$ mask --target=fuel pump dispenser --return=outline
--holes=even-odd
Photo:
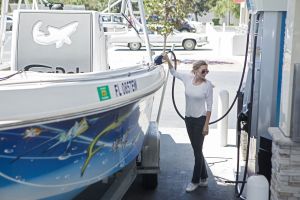
[[[237,196],[242,198],[243,191],[247,177],[256,174],[264,175],[270,183],[271,177],[272,138],[268,132],[268,128],[278,126],[279,122],[282,68],[283,62],[284,35],[285,31],[285,22],[287,5],[287,1],[279,0],[246,0],[248,10],[250,14],[248,29],[247,46],[243,73],[236,97],[225,115],[209,124],[214,123],[222,119],[230,111],[236,100],[238,101],[237,131],[238,156],[239,158],[240,139],[240,135],[241,131],[245,131],[248,135],[247,149],[245,167],[243,175],[239,177],[239,159],[237,163],[237,176],[235,181],[226,181],[236,183]],[[241,89],[243,79],[246,65],[248,69],[246,80],[243,89]],[[177,110],[175,102],[173,97],[173,103],[176,111],[181,118],[184,118]],[[158,64],[162,62],[162,55],[154,62]],[[172,93],[174,93],[174,79],[173,81]],[[175,70],[176,68],[176,58],[173,54],[175,61]]]
[[[269,134],[267,128],[274,126],[278,126],[279,120],[281,78],[282,72],[284,35],[287,1],[277,0],[246,0],[247,8],[252,16],[251,21],[249,53],[248,70],[245,84],[242,92],[239,96],[238,115],[238,125],[237,132],[239,135],[239,129],[244,130],[248,135],[247,159],[245,169],[245,175],[240,177],[236,182],[240,188],[239,196],[242,194],[246,177],[255,174],[263,174],[270,183],[271,175],[272,138]]]

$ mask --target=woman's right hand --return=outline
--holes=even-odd
[[[208,135],[209,129],[208,124],[205,123],[204,127],[203,128],[202,134],[205,136]]]
[[[161,55],[163,55],[163,59],[169,63],[170,61],[170,60],[167,53],[166,52]]]
[[[172,69],[173,67],[173,66],[168,56],[168,53],[163,53],[163,58],[166,62],[167,61],[169,69]]]

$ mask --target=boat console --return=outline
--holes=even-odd
[[[12,47],[11,51],[12,59],[12,70],[17,71],[21,70],[54,73],[72,73],[93,72],[104,71],[108,69],[106,39],[103,28],[100,13],[95,11],[57,10],[18,10],[14,12],[14,21],[12,37]]]

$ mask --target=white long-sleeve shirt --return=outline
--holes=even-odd
[[[213,87],[214,87],[211,82],[207,80],[199,85],[194,85],[193,83],[194,75],[192,74],[182,73],[178,72],[173,68],[169,70],[171,74],[182,81],[185,87],[185,95],[186,103],[185,116],[188,117],[193,117],[197,118],[201,116],[205,116],[207,111],[211,111],[212,109],[213,97]]]

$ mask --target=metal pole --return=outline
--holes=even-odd
[[[167,73],[166,79],[162,90],[161,98],[158,111],[156,122],[158,127],[159,124],[161,113],[163,102],[165,96],[165,92],[169,76],[169,70],[168,68]]]
[[[121,13],[125,13],[126,6],[126,2],[123,0],[121,4]]]
[[[21,9],[21,5],[23,0],[18,0],[18,4],[17,8],[18,10]]]
[[[32,9],[38,10],[38,7],[37,2],[38,1],[34,0],[32,2]]]
[[[109,0],[108,3],[108,8],[107,6],[108,10],[107,12],[110,13],[111,12],[110,8],[111,10],[111,0]]]
[[[149,59],[149,63],[152,65],[153,64],[152,53],[151,51],[149,37],[147,33],[148,33],[148,32],[146,24],[145,13],[144,9],[143,0],[139,0],[138,3],[140,12],[140,16],[141,20],[143,26],[142,26],[144,34],[145,39],[146,47],[148,53]]]
[[[158,111],[156,122],[158,127],[159,124],[161,113],[163,103],[165,95],[165,92],[166,88],[169,75],[169,69],[168,67],[166,79],[162,90],[161,98]],[[175,46],[173,43],[171,50],[172,51],[174,51]]]
[[[28,0],[24,0],[26,9],[30,9],[30,2]]]
[[[121,0],[117,0],[117,1],[111,4],[111,1],[108,2],[108,7],[101,11],[103,13],[110,12],[111,7],[112,8],[121,2],[122,1],[123,2],[125,2]]]
[[[8,8],[9,3],[8,5],[9,0],[2,0],[1,13],[0,36],[1,43],[0,46],[1,44],[0,51],[0,64],[2,64],[3,60],[3,55],[5,39],[6,23],[6,19]]]

